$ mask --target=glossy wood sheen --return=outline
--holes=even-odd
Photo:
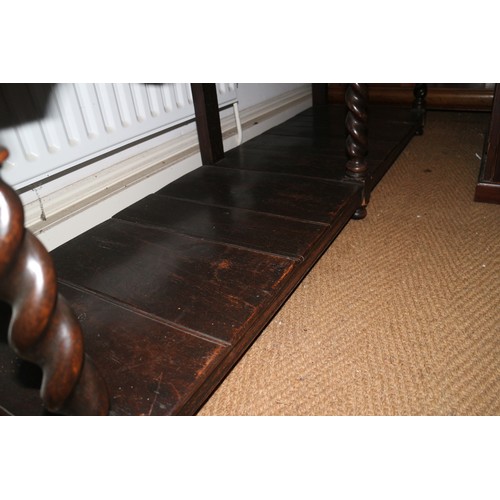
[[[222,244],[207,242],[171,232],[129,224],[113,219],[94,228],[84,235],[73,240],[62,249],[55,249],[53,255],[60,279],[114,299],[125,306],[132,307],[158,318],[226,342],[232,342],[251,318],[261,310],[278,287],[283,276],[292,270],[294,262],[287,258],[262,254]]]
[[[362,199],[362,203],[353,216],[354,219],[361,219],[365,218],[367,214],[366,207],[368,203],[370,195],[370,187],[368,182],[369,176],[367,156],[368,150],[368,131],[367,124],[368,120],[367,109],[367,98],[368,90],[366,84],[356,83],[352,83],[348,85],[345,95],[345,102],[348,110],[345,121],[347,134],[345,142],[347,155],[346,168],[346,174],[349,178],[361,182],[363,186]]]
[[[196,170],[162,189],[157,193],[177,197],[212,205],[238,208],[321,223],[328,223],[332,221],[341,205],[356,192],[356,186],[349,184],[326,181],[307,177],[301,178],[280,175],[260,171],[256,172],[208,166]]]
[[[222,133],[219,116],[219,109],[215,85],[203,83],[193,83],[191,86],[200,149],[203,164],[211,164],[224,157]]]
[[[226,153],[225,158],[219,161],[216,165],[232,168],[236,166],[240,169],[282,173],[328,179],[342,180],[345,176],[345,165],[348,158],[345,143],[346,132],[344,123],[347,111],[345,106],[336,105],[312,108],[301,113],[292,119]],[[366,158],[368,163],[367,182],[370,189],[376,184],[417,130],[414,117],[409,109],[374,106],[368,106],[368,150]]]
[[[487,111],[491,110],[493,99],[494,84],[488,83],[429,83],[426,104],[426,109],[440,109],[470,111]],[[395,83],[391,84],[369,84],[369,99],[371,103],[390,105],[411,106],[414,96],[413,92],[415,84],[408,84]],[[346,84],[329,84],[328,93],[328,100],[332,103],[343,102]]]
[[[58,292],[55,269],[50,255],[40,242],[25,228],[23,208],[17,193],[0,179],[0,296],[3,331],[2,338],[8,339],[8,344],[21,359],[34,363],[41,372],[39,395],[46,409],[70,415],[104,415],[108,413],[109,403],[106,387],[90,358],[84,352],[82,331],[65,299]],[[0,148],[0,160],[6,159],[6,152]]]
[[[91,294],[61,285],[60,290],[74,306],[74,310],[84,330],[93,334],[85,336],[86,350],[93,353],[95,363],[105,370],[108,388],[111,395],[110,415],[159,415],[175,413],[188,399],[196,387],[196,379],[215,367],[221,356],[227,348],[223,345],[189,335],[172,327],[153,320]],[[17,360],[12,352],[0,343],[0,375],[2,379],[0,386],[0,397],[3,405],[16,415],[45,414],[34,389],[40,384],[40,374],[35,366]],[[10,386],[16,386],[16,392],[6,390]]]
[[[208,240],[236,245],[299,259],[308,252],[312,244],[325,230],[325,225],[292,219],[233,207],[226,208],[171,198],[165,195],[154,194],[137,203],[117,214],[116,218],[144,225],[149,225]]]
[[[114,218],[90,230],[52,252],[62,292],[66,295],[82,326],[85,347],[107,382],[111,398],[110,413],[114,415],[161,415],[194,414],[241,357],[362,203],[362,184],[345,178],[345,106],[320,106],[303,113],[229,152],[214,165],[206,165],[172,183],[117,214]],[[368,183],[380,178],[417,128],[408,111],[381,109],[372,115],[371,123],[377,125],[369,134]],[[30,377],[20,374],[21,369],[14,355],[0,343],[0,372],[8,384],[0,387],[0,409],[19,414],[40,414],[43,410],[34,394],[37,378],[36,367]],[[30,372],[30,365],[24,362],[22,372]]]

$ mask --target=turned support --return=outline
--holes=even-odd
[[[49,411],[70,415],[106,415],[109,409],[109,399],[106,387],[91,360],[84,353],[83,336],[80,326],[65,299],[58,293],[55,269],[50,255],[40,242],[24,226],[24,211],[20,200],[14,190],[0,179],[0,299],[11,306],[12,312],[8,334],[9,345],[20,358],[31,362],[41,367],[43,374],[40,392],[43,404]],[[7,150],[0,147],[0,165],[8,156]]]
[[[366,183],[368,170],[367,156],[368,148],[367,109],[368,89],[366,84],[354,83],[350,83],[346,90],[345,99],[347,108],[346,125],[347,132],[346,147],[348,159],[346,166],[346,176],[363,183],[363,193],[362,204],[356,211],[352,218],[359,219],[366,217],[366,206],[369,200],[369,194]]]
[[[427,84],[423,83],[419,83],[415,85],[413,93],[415,98],[413,102],[412,109],[419,123],[419,125],[416,131],[416,135],[422,135],[425,122],[426,113],[425,102],[425,98],[427,94]]]

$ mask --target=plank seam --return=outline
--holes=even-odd
[[[179,324],[153,314],[120,300],[105,293],[73,283],[62,278],[58,278],[59,283],[74,289],[94,296],[104,301],[129,311],[135,314],[169,327],[181,332],[224,347],[230,347],[232,344],[228,342],[210,335]]]
[[[240,207],[235,207],[228,205],[209,203],[202,201],[194,200],[189,198],[185,198],[157,192],[156,195],[163,196],[175,200],[195,203],[199,205],[216,207],[217,208],[229,209],[236,208],[236,209],[259,214],[263,214],[275,217],[289,220],[304,223],[304,222],[320,226],[328,227],[332,224],[325,222],[315,221],[308,219],[302,219],[294,217],[258,210],[254,210],[246,208]]]
[[[273,257],[286,259],[295,262],[301,262],[304,260],[304,256],[300,255],[280,254],[242,245],[208,238],[166,227],[154,225],[122,218],[114,215],[113,219],[121,223],[123,223],[137,227],[138,226],[147,229],[157,230],[171,234],[179,234],[186,237],[212,244],[220,245],[251,252]]]

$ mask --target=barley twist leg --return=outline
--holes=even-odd
[[[346,174],[349,178],[363,182],[363,196],[362,205],[356,211],[353,218],[358,219],[363,219],[366,215],[366,206],[369,200],[369,195],[366,184],[366,179],[368,168],[368,164],[366,159],[368,148],[367,113],[366,105],[368,94],[367,84],[353,83],[347,86],[345,98],[347,107],[346,126],[347,132],[346,147],[348,158],[346,165]]]
[[[18,356],[41,367],[43,372],[41,396],[44,405],[49,411],[72,415],[103,415],[109,412],[109,399],[105,385],[89,357],[84,353],[82,332],[78,322],[65,300],[57,291],[56,273],[50,255],[43,246],[24,226],[24,214],[22,205],[16,193],[0,179],[0,299],[11,306],[12,314],[8,335],[9,344]],[[0,164],[7,158],[8,152],[0,147]]]

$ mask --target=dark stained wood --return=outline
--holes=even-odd
[[[141,315],[89,293],[61,284],[60,290],[74,306],[74,311],[82,326],[86,348],[100,369],[112,395],[110,403],[110,415],[163,415],[176,414],[197,389],[197,377],[205,377],[215,367],[227,349],[224,345],[196,337]],[[0,402],[16,415],[31,415],[34,408],[38,408],[38,414],[43,414],[44,410],[37,400],[33,386],[40,382],[34,367],[19,363],[13,353],[0,345],[0,375],[2,379],[0,386]]]
[[[426,108],[436,110],[484,111],[491,111],[495,83],[427,83],[428,93],[426,97]],[[414,91],[415,83],[380,83],[376,84],[369,84],[369,102],[389,106],[400,106],[409,108],[414,100]],[[343,103],[346,84],[329,83],[328,99],[329,103]]]
[[[236,167],[241,170],[249,170],[311,177],[330,180],[341,180],[345,175],[345,166],[346,158],[343,152],[334,153],[330,156],[305,152],[301,154],[290,155],[284,151],[263,150],[255,148],[251,147],[239,148],[228,151],[225,158],[217,163],[217,166],[226,167],[232,169]]]
[[[202,163],[209,165],[214,163],[224,157],[223,144],[219,113],[217,94],[216,89],[214,84],[198,83],[193,83],[191,86],[195,111],[197,129],[199,141]]]
[[[348,159],[346,163],[346,175],[349,177],[362,183],[364,188],[362,204],[356,211],[354,215],[354,219],[361,219],[367,216],[366,207],[368,202],[370,193],[365,182],[368,172],[368,168],[367,155],[368,151],[367,110],[367,95],[368,93],[366,84],[355,83],[348,85],[345,96],[346,104],[348,110],[346,118],[346,127],[347,131],[346,148]]]
[[[239,360],[363,202],[363,186],[357,179],[346,179],[345,120],[347,107],[325,105],[310,109],[216,159],[218,154],[209,160],[217,165],[203,166],[131,206],[52,252],[61,289],[82,325],[85,347],[109,385],[111,415],[194,415]],[[373,124],[365,183],[370,189],[388,168],[418,127],[410,110],[372,108],[367,123]],[[6,384],[0,384],[0,411],[24,415],[45,413],[35,394],[40,384],[40,369],[16,358],[5,342],[0,342],[0,375]]]
[[[323,105],[327,104],[328,100],[328,84],[324,83],[312,83],[312,97],[314,106]]]
[[[245,143],[245,149],[258,149],[266,151],[285,151],[290,156],[297,154],[305,154],[310,153],[328,156],[342,153],[343,146],[345,142],[345,134],[340,134],[336,136],[331,136],[326,134],[322,135],[315,134],[308,137],[302,137],[298,135],[286,135],[270,133],[265,133]]]
[[[212,241],[231,244],[297,259],[301,259],[310,249],[316,240],[325,230],[325,225],[301,221],[232,207],[224,208],[182,200],[154,194],[118,213],[115,217],[124,220],[147,226],[153,226]]]
[[[494,100],[489,129],[485,139],[485,143],[478,182],[476,186],[474,201],[493,203],[500,203],[500,85],[496,84],[495,89]]]
[[[476,184],[474,201],[479,202],[487,203],[500,204],[500,182],[485,182],[480,179],[478,183]]]
[[[414,95],[415,99],[413,103],[413,110],[419,122],[419,127],[417,128],[416,135],[422,135],[425,123],[426,108],[425,104],[425,100],[427,93],[427,84],[421,84],[416,84],[414,90]]]
[[[65,300],[58,292],[54,267],[49,254],[43,246],[24,226],[23,207],[17,194],[0,179],[0,286],[0,301],[10,306],[11,314],[9,318],[8,343],[18,356],[39,366],[42,371],[40,395],[44,405],[48,410],[66,414],[87,415],[106,415],[109,407],[107,390],[104,382],[90,359],[84,352],[81,329]],[[6,150],[0,148],[0,162],[7,158]]]
[[[182,326],[193,332],[226,342],[231,342],[271,298],[284,275],[293,269],[294,261],[286,258],[258,253],[222,244],[209,242],[170,232],[130,224],[117,220],[110,220],[92,229],[82,237],[78,237],[53,252],[59,278],[64,281],[114,299],[127,307],[142,311],[158,319]]]
[[[368,152],[367,107],[367,86],[364,84],[350,84],[346,91],[346,103],[348,110],[346,118],[346,127],[347,131],[346,146],[348,160],[346,164],[346,174],[351,177],[357,180],[362,180],[365,178],[368,168],[366,157]]]
[[[500,182],[500,85],[497,84],[495,90],[495,94],[489,129],[487,139],[485,151],[487,161],[484,163],[484,180],[492,182]]]
[[[439,84],[433,83],[427,85],[428,89],[428,93],[426,97],[426,109],[443,110],[450,109],[464,111],[490,111],[492,106],[495,83],[443,83]]]
[[[324,164],[329,164],[328,160],[343,159],[344,165],[348,158],[345,148],[345,135],[333,138],[319,137],[315,139],[306,137],[281,135],[263,134],[259,139],[250,141],[237,149],[243,153],[263,151],[262,158],[264,159],[271,155],[286,154],[291,164],[296,163],[308,158],[321,160]],[[383,159],[391,148],[397,145],[398,141],[394,140],[394,136],[401,136],[403,131],[395,125],[393,136],[389,128],[378,132],[378,136],[373,139],[377,141],[368,154],[376,161]],[[219,161],[216,165],[230,162],[238,153],[229,150],[226,157],[229,162]]]
[[[315,243],[311,250],[301,262],[295,264],[293,270],[284,277],[280,286],[265,309],[254,317],[252,322],[249,326],[234,342],[224,357],[211,374],[207,376],[203,386],[192,400],[182,408],[181,414],[189,415],[194,413],[198,410],[235,364],[251,345],[308,272],[327,249],[349,220],[360,203],[360,190],[357,195],[347,200],[345,205],[338,213],[334,221]]]
[[[305,177],[301,178],[270,173],[206,166],[192,172],[162,189],[157,193],[217,206],[234,207],[319,223],[330,223],[346,199],[356,194],[357,188],[350,184]]]
[[[217,162],[217,166],[250,170],[262,171],[340,180],[345,179],[345,165],[348,159],[347,152],[344,146],[346,107],[330,105],[324,108],[306,110],[289,121],[277,126],[265,133],[265,140],[260,136],[243,144],[239,147],[227,152],[225,158]],[[415,133],[417,128],[416,117],[412,114],[411,109],[391,108],[376,106],[369,106],[368,125],[370,145],[366,158],[368,168],[365,182],[371,191]],[[332,138],[331,144],[336,144],[337,149],[328,146],[328,138]],[[275,144],[281,147],[273,147],[273,137],[277,139]],[[322,145],[324,149],[314,147],[315,143]],[[296,139],[301,141],[300,147],[296,147]]]

